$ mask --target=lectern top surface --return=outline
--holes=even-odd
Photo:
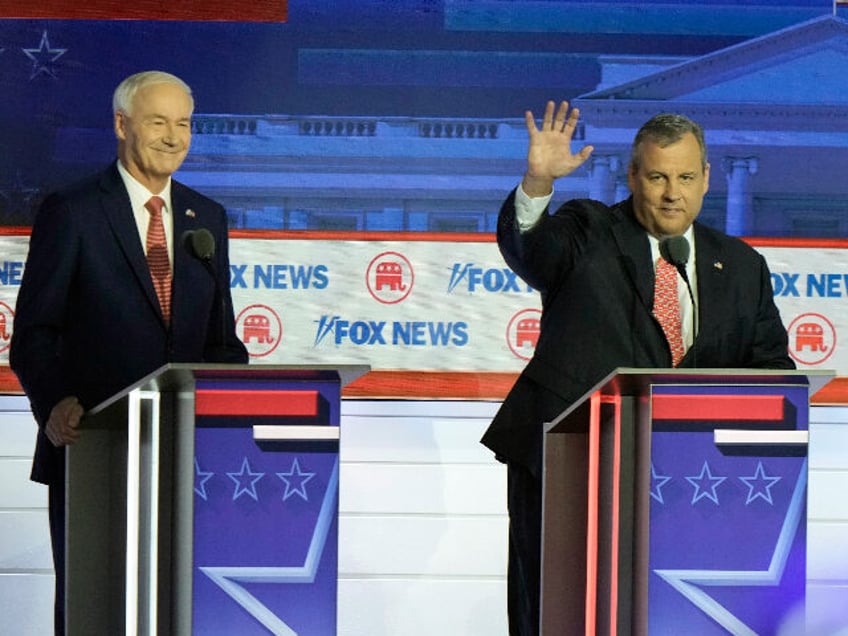
[[[237,379],[241,378],[257,380],[272,379],[338,380],[342,387],[362,376],[370,370],[369,365],[268,365],[172,363],[163,366],[124,389],[90,410],[88,414],[93,415],[120,400],[135,389],[158,391],[193,391],[198,378],[218,379]]]
[[[822,388],[837,374],[833,370],[800,370],[796,371],[781,369],[730,369],[726,368],[704,369],[642,369],[621,367],[615,370],[589,391],[587,396],[600,389],[603,393],[626,395],[635,395],[644,392],[649,386],[667,384],[690,384],[709,385],[713,384],[730,385],[809,385],[810,396]]]
[[[763,369],[680,369],[674,368],[660,369],[617,368],[587,392],[554,420],[544,426],[547,433],[574,414],[583,412],[588,406],[590,397],[599,391],[602,395],[628,397],[648,395],[652,387],[660,385],[677,385],[684,384],[702,386],[808,386],[810,397],[836,376],[835,371],[828,370],[802,371]]]

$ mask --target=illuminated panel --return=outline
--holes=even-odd
[[[617,636],[619,592],[619,549],[621,517],[620,513],[621,499],[621,442],[622,432],[621,409],[621,395],[611,396],[611,401],[614,407],[614,423],[615,429],[614,433],[615,439],[613,453],[613,495],[611,528],[612,532],[610,550],[610,592],[609,615],[610,636]]]
[[[600,426],[601,394],[596,391],[590,398],[589,447],[588,476],[587,542],[586,551],[586,563],[585,634],[589,636],[596,633],[597,609],[598,536],[599,492],[600,448]]]
[[[199,389],[196,393],[195,413],[200,416],[219,416],[223,415],[244,416],[304,416],[313,417],[318,415],[319,393],[313,390],[248,390],[226,389]]]
[[[652,398],[652,420],[697,421],[783,421],[785,413],[785,398],[781,395],[688,395],[654,394]]]

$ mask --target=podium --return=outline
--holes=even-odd
[[[633,369],[621,368],[609,375],[555,420],[545,425],[543,482],[541,632],[545,636],[569,633],[646,635],[655,633],[742,634],[775,633],[784,612],[803,612],[805,581],[806,484],[809,398],[834,376],[830,371]]]
[[[308,625],[311,634],[336,634],[337,534],[341,387],[369,371],[368,366],[276,366],[168,364],[94,408],[83,418],[81,439],[67,450],[66,531],[66,624],[68,636],[99,634],[196,634],[259,633],[294,634]]]

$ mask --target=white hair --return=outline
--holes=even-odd
[[[134,96],[141,89],[151,85],[165,83],[174,84],[184,89],[190,100],[192,112],[194,108],[194,101],[191,89],[181,78],[169,73],[155,70],[137,73],[126,78],[117,87],[113,95],[113,114],[120,112],[130,115]]]

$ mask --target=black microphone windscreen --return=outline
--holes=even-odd
[[[211,260],[215,253],[215,240],[211,232],[203,227],[197,230],[190,230],[185,232],[182,237],[182,241],[187,250],[194,256],[203,261],[207,261]]]
[[[678,267],[685,266],[688,261],[690,253],[690,247],[687,239],[683,236],[675,236],[662,240],[659,244],[660,253],[663,258],[670,263]]]

